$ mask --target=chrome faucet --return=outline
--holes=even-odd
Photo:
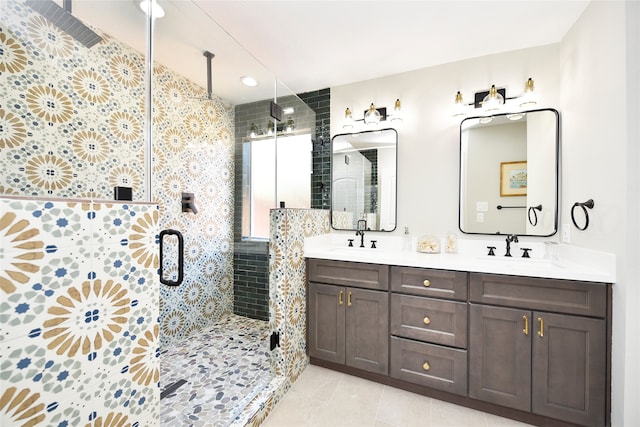
[[[364,245],[364,238],[365,232],[367,225],[366,220],[362,219],[357,221],[357,227],[356,236],[360,236],[361,240],[360,247],[362,248],[366,247]]]
[[[512,256],[510,252],[511,248],[511,242],[516,243],[518,243],[518,236],[514,234],[513,234],[506,236],[506,250],[505,257],[510,257]]]

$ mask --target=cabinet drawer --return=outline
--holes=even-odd
[[[470,301],[479,303],[519,308],[589,316],[605,317],[607,304],[607,287],[603,284],[565,280],[547,279],[472,273],[470,277]]]
[[[467,354],[466,350],[455,349],[417,342],[397,337],[391,337],[391,377],[398,379],[460,395],[467,395]]]
[[[467,279],[468,273],[464,272],[451,271],[427,269],[411,267],[403,267],[395,266],[391,268],[391,286],[393,291],[422,296],[445,298],[459,300],[466,300],[467,296]]]
[[[467,347],[467,303],[449,301],[405,295],[393,294],[391,300],[391,334],[413,339],[463,348]]]
[[[385,265],[339,261],[319,259],[309,259],[309,281],[348,286],[362,288],[387,290],[389,279],[389,266]]]

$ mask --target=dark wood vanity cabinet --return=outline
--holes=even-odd
[[[310,356],[370,372],[386,375],[388,371],[388,347],[389,343],[388,320],[388,267],[370,264],[340,262],[321,260],[311,260],[309,264],[308,351]],[[339,286],[348,284],[352,286]]]
[[[581,425],[602,426],[606,424],[607,393],[607,327],[606,314],[607,287],[602,284],[471,273],[470,279],[469,339],[469,397]]]
[[[312,362],[394,386],[538,425],[565,425],[610,426],[611,284],[440,270],[315,259],[308,259],[308,350]]]

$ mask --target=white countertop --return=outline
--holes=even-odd
[[[330,233],[324,235],[306,238],[304,248],[304,257],[426,268],[522,276],[609,283],[616,283],[616,267],[615,255],[569,245],[558,244],[558,256],[556,260],[551,260],[544,257],[544,242],[527,241],[527,237],[521,237],[520,242],[511,245],[512,258],[504,257],[505,245],[504,236],[499,240],[492,238],[485,240],[472,240],[458,239],[456,254],[445,253],[429,254],[415,251],[416,239],[412,239],[410,249],[403,249],[403,242],[401,236],[388,236],[377,233],[365,233],[365,248],[359,248],[360,238],[352,234]],[[520,248],[531,248],[531,258],[522,258]],[[495,256],[488,257],[486,246],[496,246]],[[348,239],[354,238],[354,247],[348,247]],[[376,240],[376,248],[371,250],[371,240]]]

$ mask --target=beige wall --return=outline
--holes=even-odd
[[[561,43],[560,57],[561,81],[561,99],[560,108],[563,115],[563,188],[562,206],[563,222],[569,222],[572,203],[593,198],[596,204],[591,214],[592,224],[586,232],[572,231],[572,244],[616,253],[618,278],[613,295],[613,345],[612,422],[614,426],[631,426],[640,424],[640,408],[637,404],[640,384],[640,369],[636,363],[640,358],[640,340],[634,325],[638,322],[633,318],[640,299],[638,292],[638,247],[640,240],[638,233],[638,177],[637,168],[638,122],[640,118],[637,101],[638,95],[638,27],[640,16],[638,5],[633,2],[593,2]],[[594,102],[615,94],[610,103]],[[627,26],[627,19],[635,28],[635,37]],[[636,98],[635,107],[628,102],[627,97]],[[635,50],[628,46],[628,42],[635,42]]]
[[[402,232],[407,225],[411,234],[438,233],[442,234],[458,228],[458,185],[459,121],[451,117],[456,90],[462,91],[466,102],[470,102],[474,92],[487,89],[492,84],[506,87],[508,96],[521,94],[527,77],[533,77],[544,96],[542,107],[558,107],[557,91],[559,75],[558,68],[558,46],[554,45],[479,58],[331,88],[332,135],[344,132],[342,128],[344,109],[348,106],[354,113],[355,118],[361,118],[363,112],[371,102],[391,109],[396,98],[402,100],[404,120],[398,127],[398,200],[397,233]]]
[[[633,309],[640,303],[638,266],[640,239],[637,222],[640,210],[638,199],[638,124],[640,116],[638,106],[638,68],[639,56],[638,41],[639,7],[637,2],[605,2],[593,1],[563,41],[558,44],[503,53],[331,88],[332,134],[342,133],[343,110],[348,106],[357,118],[371,102],[390,108],[397,97],[402,100],[405,120],[397,129],[399,134],[398,162],[398,235],[408,225],[412,236],[429,232],[444,235],[449,230],[457,230],[458,214],[458,121],[450,118],[455,94],[459,89],[470,103],[474,92],[487,89],[492,83],[507,88],[507,96],[519,95],[527,78],[533,77],[541,97],[538,107],[558,108],[561,116],[562,166],[560,223],[569,223],[572,203],[593,198],[596,204],[589,229],[581,233],[572,226],[571,244],[615,253],[618,258],[618,279],[614,289],[613,360],[613,425],[637,425],[640,421],[640,407],[631,400],[640,394],[640,368],[631,361],[640,359],[640,339],[635,329],[631,330]],[[526,237],[525,241],[541,241],[550,239]],[[558,234],[550,240],[560,240]]]

